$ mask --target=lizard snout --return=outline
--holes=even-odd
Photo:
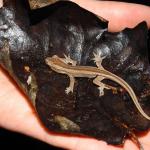
[[[51,66],[52,64],[52,59],[51,61],[52,58],[51,57],[47,57],[45,60],[46,64]]]

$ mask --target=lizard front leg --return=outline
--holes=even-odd
[[[64,54],[64,57],[66,58],[58,58],[60,59],[66,64],[71,64],[72,66],[76,66],[77,62],[78,61],[76,61],[72,59],[71,59],[69,55],[68,56]]]
[[[75,78],[71,75],[69,75],[70,81],[69,87],[67,87],[65,91],[67,95],[68,94],[71,92],[73,93],[74,86],[75,80]]]

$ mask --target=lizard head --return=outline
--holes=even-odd
[[[50,66],[51,67],[53,67],[58,63],[59,59],[57,58],[60,58],[56,55],[51,56],[53,57],[47,57],[45,60],[46,64]]]
[[[46,64],[53,70],[57,72],[65,74],[67,72],[63,69],[66,67],[66,64],[62,61],[63,60],[56,55],[51,56],[53,57],[47,57],[45,60]]]

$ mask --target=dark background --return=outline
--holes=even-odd
[[[0,129],[0,150],[6,150],[11,148],[12,149],[18,150],[19,149],[24,149],[22,148],[27,149],[48,150],[61,150],[63,149],[53,147],[49,145],[32,138],[29,137],[21,134],[12,132],[2,129]]]
[[[11,149],[20,149],[25,148],[25,149],[29,148],[28,149],[32,147],[32,148],[36,149],[49,150],[62,150],[59,148],[57,148],[50,146],[49,145],[32,138],[28,137],[27,136],[16,133],[11,132],[3,129],[0,129],[0,144],[1,150],[6,149],[10,149],[11,146]],[[122,1],[134,3],[138,3],[150,6],[150,0],[119,0]]]

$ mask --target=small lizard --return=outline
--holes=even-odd
[[[94,54],[94,59],[93,59],[95,62],[97,67],[89,66],[76,66],[77,62],[71,59],[69,55],[69,57],[65,55],[64,54],[65,58],[61,58],[56,55],[54,55],[51,57],[47,57],[45,60],[46,64],[54,71],[58,73],[64,74],[68,75],[70,79],[70,83],[69,87],[66,88],[66,93],[73,92],[75,80],[76,77],[80,77],[93,78],[93,83],[98,86],[99,94],[99,96],[103,96],[104,94],[104,89],[109,89],[116,90],[116,88],[105,84],[101,82],[102,80],[107,79],[111,80],[119,84],[120,85],[128,92],[132,99],[139,112],[147,119],[150,120],[150,118],[143,110],[138,101],[138,99],[133,90],[128,83],[118,76],[104,69],[102,65],[102,60],[106,57],[101,57],[101,53],[99,54],[92,53]]]

